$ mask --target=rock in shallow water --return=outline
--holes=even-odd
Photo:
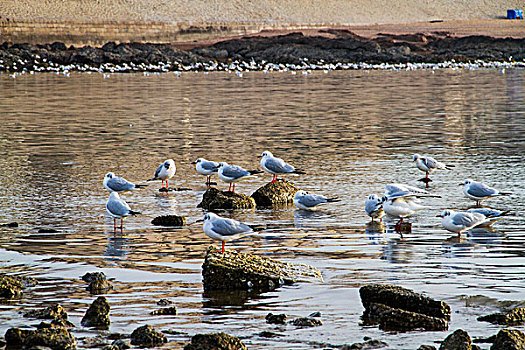
[[[214,333],[212,334],[197,334],[191,338],[191,343],[184,346],[184,350],[243,350],[247,349],[240,339],[229,335],[224,333]]]
[[[292,183],[284,179],[280,179],[273,183],[271,182],[256,190],[251,196],[254,199],[257,206],[269,207],[273,206],[286,204],[293,203],[295,193],[301,189],[297,187]]]
[[[142,347],[154,347],[164,344],[162,343],[167,343],[167,338],[162,332],[157,331],[154,327],[147,325],[138,328],[133,331],[131,335],[131,344],[136,345]]]
[[[208,249],[202,269],[204,291],[219,290],[251,290],[260,292],[271,291],[283,284],[291,284],[298,281],[323,281],[319,270],[307,265],[284,263],[268,258],[249,254],[232,251],[228,251],[221,253],[212,246]]]
[[[105,280],[107,279],[105,274],[103,273],[105,272],[88,272],[82,276],[82,280],[86,282],[90,283],[94,281],[100,281]]]
[[[98,329],[109,329],[110,321],[109,312],[110,314],[110,305],[105,297],[101,296],[96,299],[91,305],[82,319],[81,325],[85,327],[94,327]]]
[[[151,221],[152,225],[159,226],[183,226],[187,223],[185,217],[176,215],[162,215],[164,216],[160,216],[156,217]]]
[[[525,334],[519,330],[504,329],[499,331],[492,346],[491,346],[490,350],[521,350],[525,349]]]
[[[273,324],[286,324],[287,315],[285,314],[276,314],[270,313],[266,315],[265,320],[266,318],[266,323]]]
[[[429,331],[442,331],[448,329],[448,323],[445,319],[434,317],[397,308],[393,308],[380,303],[371,303],[366,311],[365,310],[364,318],[373,321],[372,324],[378,323],[380,329],[391,331],[406,331],[419,329],[423,329]]]
[[[21,297],[23,293],[22,291],[24,287],[21,281],[14,277],[6,275],[0,275],[0,298],[10,299],[11,298],[16,298]]]
[[[440,346],[439,350],[472,350],[472,342],[471,338],[467,332],[461,329],[459,329],[447,336]]]
[[[66,328],[50,328],[35,330],[30,330],[15,328],[11,328],[6,331],[5,338],[7,344],[6,348],[14,349],[27,348],[31,348],[37,346],[42,346],[50,348],[54,350],[76,350],[76,340]]]
[[[225,191],[221,191],[215,188],[211,187],[203,194],[203,198],[201,203],[196,207],[201,208],[208,210],[227,209],[248,209],[255,208],[256,204],[253,198],[242,194]]]
[[[62,320],[68,320],[68,315],[61,305],[55,303],[55,305],[41,309],[33,310],[27,312],[22,316],[29,318],[45,319]]]
[[[512,310],[506,313],[497,313],[479,317],[476,319],[479,321],[485,321],[490,322],[496,324],[512,326],[524,325],[525,321],[525,307],[520,307]]]

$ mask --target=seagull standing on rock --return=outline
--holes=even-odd
[[[305,210],[315,210],[319,206],[327,203],[331,203],[341,201],[336,198],[328,198],[322,195],[313,194],[309,194],[308,192],[301,190],[296,192],[294,199],[294,203],[297,208]]]
[[[213,174],[218,172],[218,169],[219,163],[213,161],[209,161],[203,158],[199,158],[195,161],[191,163],[196,165],[196,169],[198,173],[207,177],[206,185],[209,186],[211,185],[211,177]]]
[[[155,172],[154,177],[146,181],[162,180],[162,188],[164,188],[164,181],[166,181],[166,190],[169,186],[167,181],[174,176],[176,171],[175,161],[174,163],[173,159],[168,159],[158,166],[158,167]]]
[[[222,217],[210,212],[205,214],[203,219],[198,221],[204,221],[203,230],[206,235],[214,240],[222,241],[222,253],[225,253],[225,242],[228,241],[238,239],[242,237],[251,235],[255,236],[259,235],[249,226],[236,220]]]
[[[277,182],[277,174],[306,174],[303,170],[295,168],[295,167],[285,162],[283,159],[272,156],[274,155],[269,151],[264,151],[261,156],[261,160],[260,164],[263,169],[273,175],[272,183]]]
[[[241,180],[245,177],[262,173],[262,171],[258,170],[246,170],[239,166],[234,165],[230,165],[225,162],[221,162],[218,166],[218,176],[221,180],[225,182],[230,183],[229,191],[235,193],[235,183]],[[232,182],[233,184],[233,191],[232,188]]]

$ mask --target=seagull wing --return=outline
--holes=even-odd
[[[212,230],[221,235],[226,236],[231,236],[244,233],[247,234],[251,233],[253,231],[251,227],[247,225],[236,220],[225,218],[221,218],[216,220],[212,223]]]
[[[498,191],[482,183],[474,182],[472,182],[468,188],[467,191],[470,195],[477,197],[482,197],[493,196],[498,194]]]
[[[114,191],[118,192],[122,191],[131,190],[135,188],[134,184],[121,177],[113,177],[107,181],[107,186],[113,190]]]
[[[312,194],[308,194],[303,196],[299,199],[299,202],[303,205],[307,207],[314,207],[321,204],[326,203],[327,201],[326,197],[320,195]]]
[[[201,167],[207,171],[217,172],[218,169],[217,168],[219,164],[217,162],[209,161],[202,161],[200,165],[201,165]]]
[[[223,167],[222,173],[225,177],[232,178],[238,178],[244,176],[250,175],[250,173],[241,167],[239,166],[232,165],[228,165],[228,166]]]
[[[485,222],[486,218],[484,215],[477,213],[457,213],[453,215],[451,219],[453,224],[457,226],[461,226],[469,228],[471,228],[481,224]]]
[[[264,164],[266,168],[272,172],[279,173],[290,173],[295,171],[295,167],[287,163],[282,159],[280,158],[273,157],[271,158],[267,158]]]
[[[107,210],[111,213],[117,216],[126,216],[130,214],[131,209],[127,203],[125,201],[121,200],[109,200],[106,205]]]

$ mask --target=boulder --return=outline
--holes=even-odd
[[[321,321],[315,318],[311,317],[301,317],[295,319],[289,322],[292,324],[292,325],[303,328],[309,327],[313,327],[322,325]]]
[[[100,296],[93,302],[86,312],[84,316],[81,321],[81,325],[84,327],[92,327],[105,330],[109,329],[110,321],[109,312],[110,314],[110,306],[106,298],[102,296]]]
[[[388,347],[388,344],[382,341],[375,339],[370,339],[366,341],[361,343],[355,343],[351,345],[350,346],[346,345],[341,348],[341,350],[365,350],[378,349],[386,347]]]
[[[151,312],[151,315],[177,315],[177,309],[174,305],[173,307],[162,308]]]
[[[21,281],[12,276],[4,275],[0,275],[0,298],[10,299],[11,298],[18,298],[22,296],[24,287]]]
[[[294,197],[296,193],[300,189],[290,182],[284,179],[280,179],[273,183],[271,182],[256,190],[251,196],[254,199],[257,206],[268,207],[293,203]]]
[[[84,275],[83,275],[81,279],[86,282],[89,283],[93,282],[94,281],[102,281],[107,279],[105,274],[104,273],[104,272],[89,272]]]
[[[363,318],[371,321],[370,324],[378,324],[380,329],[390,331],[407,331],[419,329],[430,331],[443,331],[448,329],[448,322],[444,319],[404,310],[387,306],[383,304],[375,303],[371,303],[365,312]]]
[[[472,342],[471,338],[467,332],[461,329],[458,329],[451,334],[447,336],[440,346],[439,350],[472,350]]]
[[[49,348],[53,350],[76,350],[76,340],[66,328],[50,328],[35,330],[30,330],[15,328],[10,328],[5,332],[6,348],[16,349],[25,348],[33,348],[37,346],[41,346]]]
[[[154,218],[151,222],[153,225],[158,226],[183,226],[187,223],[185,217],[176,215],[162,215],[164,216],[159,216]]]
[[[248,290],[260,292],[271,291],[283,284],[291,284],[298,281],[322,281],[322,279],[320,271],[308,265],[284,263],[268,258],[234,251],[218,252],[213,246],[208,249],[202,269],[204,291],[221,290]]]
[[[134,330],[131,335],[131,344],[136,345],[142,347],[155,347],[167,343],[167,337],[162,333],[158,331],[152,326],[144,325]]]
[[[113,289],[113,285],[107,280],[103,279],[105,280],[97,280],[91,281],[87,288],[87,289],[90,293],[95,295],[98,294],[104,294],[108,292],[109,290]]]
[[[276,314],[270,313],[266,315],[265,320],[266,318],[266,323],[273,324],[286,324],[287,315],[285,314]]]
[[[519,307],[505,313],[496,313],[485,316],[478,317],[477,321],[486,321],[495,324],[511,326],[516,326],[525,324],[525,307]]]
[[[435,346],[431,345],[422,345],[416,350],[437,350]]]
[[[184,350],[243,350],[247,349],[240,339],[221,332],[222,333],[204,334],[197,334],[191,338],[191,342],[184,347]]]
[[[228,191],[221,191],[211,186],[203,195],[201,203],[196,207],[201,208],[208,210],[227,209],[248,209],[255,208],[256,204],[253,198],[245,195]]]
[[[55,304],[55,305],[41,309],[33,310],[27,312],[23,314],[24,317],[31,318],[43,319],[62,320],[67,320],[68,318],[67,312],[63,308],[60,304]]]
[[[494,343],[489,350],[521,350],[525,349],[525,334],[519,330],[503,329],[497,333]]]

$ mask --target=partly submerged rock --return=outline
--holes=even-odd
[[[441,344],[439,350],[472,350],[472,342],[471,338],[467,332],[461,329],[458,329],[451,334],[447,336]]]
[[[276,314],[270,313],[266,315],[265,320],[266,318],[266,323],[273,324],[286,324],[287,316],[286,314]]]
[[[5,334],[6,348],[10,349],[33,348],[37,346],[41,346],[50,348],[54,350],[76,350],[76,340],[72,334],[65,328],[48,328],[36,330],[30,330],[15,328],[9,328]]]
[[[68,315],[61,305],[55,303],[55,305],[41,309],[33,310],[27,312],[23,314],[24,317],[42,319],[64,320],[68,320]]]
[[[106,298],[102,296],[100,296],[93,302],[86,312],[84,316],[81,321],[81,325],[84,327],[93,327],[99,329],[109,329],[110,321],[109,312],[110,314],[110,306]]]
[[[432,345],[422,345],[416,350],[436,350],[436,347]]]
[[[204,290],[251,290],[261,292],[273,290],[283,284],[291,284],[298,281],[311,281],[313,280],[322,281],[321,273],[316,269],[308,265],[284,263],[269,258],[233,251],[228,251],[221,253],[212,246],[208,249],[202,269],[203,281]]]
[[[162,215],[164,216],[159,216],[154,218],[151,222],[153,225],[158,226],[183,226],[187,223],[185,217],[176,215]]]
[[[235,193],[228,191],[221,191],[215,188],[211,187],[203,194],[203,198],[201,203],[196,207],[201,208],[208,210],[227,209],[248,209],[255,208],[256,204],[253,198],[243,194]]]
[[[184,348],[184,350],[243,350],[247,349],[240,339],[221,332],[222,333],[204,334],[197,334],[191,338],[191,343],[187,344]]]
[[[8,223],[0,224],[0,228],[1,227],[15,228],[19,227],[19,223],[17,222],[12,222]]]
[[[254,199],[257,206],[269,207],[271,206],[282,205],[290,203],[293,203],[294,197],[297,191],[301,190],[290,182],[284,179],[280,179],[275,182],[271,182],[256,190],[251,196]]]
[[[363,318],[369,321],[370,324],[379,324],[379,328],[388,331],[406,331],[419,329],[423,329],[429,331],[443,331],[448,329],[448,321],[442,318],[439,318],[387,306],[383,304],[375,303],[371,303],[365,312]]]
[[[525,324],[525,307],[518,307],[506,313],[496,313],[484,316],[478,317],[477,320],[480,321],[486,321],[495,324],[511,326],[516,326]]]
[[[349,346],[347,345],[341,347],[341,350],[365,350],[380,349],[386,347],[388,347],[388,344],[382,341],[375,339],[370,339],[366,341],[361,343],[355,343]]]
[[[310,317],[301,317],[295,319],[289,322],[295,326],[304,328],[309,327],[313,327],[322,325],[322,322],[316,318]]]
[[[518,330],[510,329],[501,329],[497,334],[494,342],[490,349],[491,350],[521,350],[525,349],[525,335],[522,331]]]
[[[131,337],[131,344],[136,345],[142,347],[155,347],[163,344],[167,342],[167,337],[162,333],[158,331],[152,326],[148,325],[143,326],[139,327],[132,332]]]
[[[173,307],[162,308],[151,312],[151,315],[177,315],[177,309],[175,306],[171,306]]]
[[[13,298],[18,298],[22,296],[23,292],[24,286],[20,280],[14,277],[7,275],[0,275],[0,298],[10,299]]]
[[[87,289],[90,293],[95,295],[98,294],[104,294],[113,289],[113,285],[107,280],[94,280],[88,285]]]
[[[172,304],[173,302],[167,299],[164,298],[160,299],[157,303],[157,305],[162,306],[167,306]]]
[[[107,279],[105,274],[103,273],[105,272],[89,272],[85,274],[84,274],[81,279],[86,282],[90,283],[94,281],[102,281]]]

